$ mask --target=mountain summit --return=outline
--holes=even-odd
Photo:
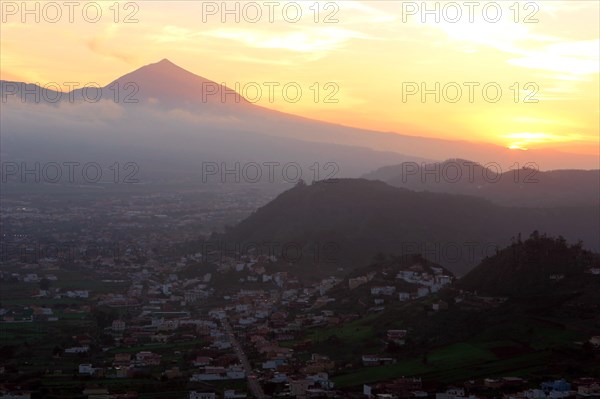
[[[206,103],[206,104],[251,105],[248,101],[235,91],[221,84],[192,73],[180,67],[167,59],[164,59],[158,62],[144,66],[113,81],[106,87],[113,87],[116,83],[123,92],[131,93],[135,89],[139,90],[134,96],[142,102],[152,102],[156,103],[177,104],[185,103],[192,104]]]

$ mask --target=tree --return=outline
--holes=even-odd
[[[50,280],[46,278],[44,278],[40,281],[39,286],[40,290],[44,290],[45,291],[49,289],[51,284]]]
[[[16,351],[16,347],[12,345],[5,345],[1,347],[0,348],[0,357],[6,360],[10,359],[14,356]]]
[[[118,314],[112,309],[109,311],[105,311],[101,309],[97,308],[91,311],[92,316],[96,322],[99,328],[103,328],[107,327],[111,325],[112,321],[118,318]]]
[[[53,349],[53,356],[56,357],[61,357],[64,352],[64,350],[59,346],[55,346]]]
[[[386,352],[396,354],[394,353],[398,353],[400,351],[400,347],[396,342],[392,341],[388,341],[386,348]]]
[[[593,359],[594,357],[594,346],[588,341],[586,341],[582,346],[581,348],[580,357],[583,361],[588,361]]]

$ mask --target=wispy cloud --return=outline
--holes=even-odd
[[[119,25],[115,24],[113,25],[109,25],[102,33],[87,39],[84,39],[85,46],[92,52],[106,58],[112,58],[126,63],[132,65],[134,65],[138,59],[135,54],[128,49],[119,51],[118,46],[115,46],[115,42],[120,35],[119,29]]]
[[[333,51],[353,39],[365,39],[369,36],[356,31],[340,28],[330,28],[296,29],[286,32],[278,34],[266,30],[226,28],[217,29],[202,33],[205,35],[220,39],[227,39],[236,41],[250,47],[286,50],[296,52]]]
[[[565,74],[577,75],[594,74],[599,74],[600,59],[598,55],[600,47],[600,40],[596,40],[578,41],[554,43],[543,46],[533,51],[523,52],[525,53],[523,57],[509,59],[508,63],[526,68],[539,69],[558,72]]]

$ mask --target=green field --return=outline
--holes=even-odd
[[[337,375],[333,379],[339,388],[361,385],[365,383],[408,376],[417,376],[426,380],[447,383],[461,382],[472,378],[512,376],[528,377],[545,373],[549,364],[557,361],[557,351],[577,351],[574,341],[585,340],[586,334],[536,320],[522,318],[516,319],[511,323],[496,325],[485,329],[475,336],[464,342],[445,345],[428,351],[426,355],[399,356],[397,363],[389,366],[365,367]],[[370,354],[368,342],[370,342],[365,329],[354,330],[348,326],[337,335],[357,346],[349,350],[356,358],[362,354]],[[593,374],[594,366],[585,367]],[[354,326],[361,326],[360,321],[355,321]],[[338,351],[332,350],[328,354],[335,355]],[[363,339],[364,345],[358,344]],[[600,366],[596,366],[596,373]]]
[[[367,367],[345,374],[338,375],[333,378],[336,386],[340,388],[361,385],[366,383],[389,379],[399,378],[405,376],[414,376],[429,380],[449,383],[463,381],[473,378],[497,375],[525,376],[535,371],[539,371],[543,366],[544,359],[549,357],[549,352],[537,352],[509,359],[498,359],[493,354],[482,347],[461,343],[442,348],[431,352],[427,357],[427,363],[422,359],[412,359],[400,360],[396,364],[387,366]]]

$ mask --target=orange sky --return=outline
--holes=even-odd
[[[438,21],[435,14],[423,15],[422,2],[389,1],[312,1],[276,2],[270,9],[266,2],[228,2],[228,8],[240,10],[223,16],[222,2],[180,1],[152,1],[120,2],[116,8],[113,1],[80,2],[70,17],[68,7],[58,0],[60,15],[46,2],[28,2],[33,13],[25,16],[20,2],[1,1],[2,17],[0,70],[2,79],[41,83],[94,82],[105,84],[138,67],[165,58],[201,76],[234,87],[252,87],[252,81],[265,88],[258,104],[287,112],[353,126],[411,134],[489,142],[513,148],[555,148],[578,153],[599,154],[599,101],[600,3],[596,1],[481,1],[479,6],[471,10],[461,1],[456,2],[463,17],[453,23],[457,10],[441,0]],[[303,91],[298,103],[287,100],[281,90],[275,89],[273,103],[268,98],[267,82],[293,83]],[[433,91],[439,83],[440,102],[436,103],[434,93],[421,98],[422,87]],[[258,9],[263,17],[252,23]],[[494,103],[497,87],[503,91]],[[97,8],[103,12],[95,23]],[[296,14],[297,3],[301,4],[301,14]],[[325,102],[327,95],[338,102]],[[463,95],[456,101],[458,87]],[[502,14],[496,19],[497,4]],[[436,2],[427,2],[432,11]],[[524,102],[529,95],[535,102]]]

